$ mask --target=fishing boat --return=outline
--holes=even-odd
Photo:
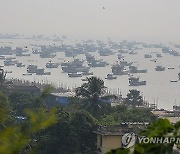
[[[121,53],[119,54],[118,55],[118,59],[120,60],[124,58],[124,57]]]
[[[51,72],[45,72],[44,69],[37,69],[36,71],[36,75],[51,75]]]
[[[157,58],[161,58],[163,56],[159,53],[156,54]]]
[[[121,62],[120,60],[120,65],[123,66],[130,66],[134,63],[132,62],[130,62],[123,60]]]
[[[25,56],[23,57],[30,56],[30,54],[25,53],[27,54],[20,53],[16,53],[16,56],[21,57]]]
[[[14,60],[5,60],[4,63],[5,66],[11,66],[15,65],[18,61],[16,60],[12,61]]]
[[[77,54],[71,51],[67,50],[66,52],[65,50],[65,56],[68,57],[73,57],[77,56]]]
[[[176,69],[173,67],[168,67],[168,69]]]
[[[146,81],[139,81],[139,77],[135,77],[131,76],[130,78],[129,76],[129,86],[137,86],[146,85]]]
[[[137,55],[137,52],[136,52],[132,50],[132,51],[129,52],[130,55]]]
[[[145,54],[144,57],[147,58],[152,58],[152,55],[148,54]]]
[[[46,62],[46,68],[58,68],[59,64],[60,63],[52,63],[50,60],[47,64]]]
[[[5,73],[12,73],[12,71],[5,71]]]
[[[110,80],[117,79],[117,76],[115,76],[111,73],[106,75],[108,76],[104,79],[106,79]]]
[[[25,67],[25,65],[21,63],[17,63],[16,66],[19,67]]]
[[[147,69],[139,69],[135,66],[129,66],[129,72],[132,73],[147,73]]]
[[[54,53],[52,53],[44,52],[40,54],[40,57],[43,58],[53,58],[57,55]]]
[[[32,73],[23,73],[24,76],[28,76],[33,74]]]
[[[108,56],[113,54],[113,53],[110,49],[106,48],[103,48],[98,51],[101,57],[102,56]]]
[[[82,73],[68,73],[68,76],[71,77],[82,77]]]
[[[28,65],[27,70],[28,73],[36,73],[38,68],[37,67],[36,65]]]
[[[0,56],[0,60],[5,60],[5,56]]]
[[[94,67],[106,67],[104,66],[108,65],[108,63],[103,61],[97,61],[97,60],[89,64],[89,66]]]
[[[170,80],[170,82],[178,82],[178,80]]]
[[[126,71],[124,67],[125,66],[123,66],[119,64],[116,64],[111,67],[113,75],[127,75],[128,73],[127,69]]]
[[[76,59],[72,62],[69,62],[65,64],[65,63],[60,65],[62,66],[62,70],[65,72],[70,73],[85,72],[89,72],[90,67],[84,66],[83,65],[83,61],[79,60],[80,59]],[[65,65],[66,66],[63,66],[61,65]]]
[[[82,72],[82,75],[93,75],[94,73],[89,71],[87,72]]]
[[[155,62],[157,62],[157,59],[150,59],[150,61]]]
[[[122,49],[117,51],[120,52],[118,53],[124,54],[128,53],[128,50],[124,50]]]
[[[165,71],[165,67],[164,67],[161,65],[157,65],[155,69],[157,71]]]
[[[85,54],[86,58],[86,59],[88,63],[92,63],[92,62],[96,61],[95,57],[92,55],[88,53]]]
[[[86,78],[80,80],[84,81],[88,81],[88,79]]]

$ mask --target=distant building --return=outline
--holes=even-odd
[[[159,117],[157,118],[161,118],[164,119],[164,118],[169,120],[171,124],[175,124],[175,123],[180,121],[180,107],[178,106],[173,106],[173,111],[163,110],[165,109],[157,110],[152,111],[153,114],[157,116]]]
[[[49,107],[61,105],[67,105],[69,101],[69,97],[70,98],[75,96],[75,94],[71,92],[67,92],[65,93],[54,93],[48,94],[50,95],[46,98],[46,102],[45,100],[47,106]]]
[[[117,149],[122,147],[122,137],[125,133],[129,133],[133,131],[133,130],[129,125],[128,123],[123,123],[125,124],[114,126],[101,126],[97,129],[98,130],[93,132],[97,134],[97,150],[99,154],[104,154],[114,149]]]
[[[175,111],[180,112],[180,106],[174,105],[173,107],[173,111]]]

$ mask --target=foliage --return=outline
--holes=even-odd
[[[49,94],[53,89],[53,87],[49,85],[48,85],[46,86],[45,86],[43,91],[40,96],[41,97],[36,98],[35,103],[36,108],[41,107],[46,107],[45,102],[44,104],[45,100],[45,97],[46,99]]]
[[[18,153],[20,150],[22,148],[29,143],[29,138],[21,131],[20,127],[16,126],[12,126],[14,127],[8,127],[4,129],[0,133],[0,153],[4,153],[9,154]]]
[[[104,81],[99,78],[95,77],[90,77],[92,78],[87,78],[88,82],[89,83],[84,83],[82,86],[77,88],[76,91],[76,95],[79,96],[83,96],[81,97],[91,99],[96,102],[99,100],[99,95],[100,97],[103,93],[104,95],[105,90],[104,92],[105,87],[104,85]]]
[[[29,109],[28,114],[28,125],[24,128],[23,126],[25,125],[18,124],[18,123],[12,126],[7,127],[3,129],[0,133],[0,153],[6,153],[10,154],[17,153],[23,148],[29,144],[31,144],[32,140],[33,140],[32,135],[37,132],[48,127],[53,124],[56,123],[55,110],[56,109],[51,109],[51,110],[47,112],[45,109],[41,108],[38,112],[30,111]]]
[[[105,93],[105,89],[106,87],[104,85],[104,81],[99,78],[95,77],[90,77],[92,78],[87,78],[88,82],[83,84],[81,87],[76,88],[76,96],[79,96],[83,98],[82,105],[81,109],[82,108],[86,110],[90,113],[95,117],[97,118],[100,115],[106,114],[108,113],[110,109],[110,105],[109,104],[102,101],[103,95]]]
[[[126,154],[130,153],[130,150],[129,149],[119,148],[121,149],[112,150],[106,154]]]
[[[69,113],[73,113],[81,109],[82,103],[81,104],[81,99],[78,97],[72,97],[68,99],[68,103],[69,102],[66,106],[65,105],[63,109],[67,112]]]
[[[76,95],[79,97],[71,98],[70,103],[65,107],[47,109],[44,103],[44,100],[50,92],[51,87],[46,88],[43,92],[40,97],[35,99],[29,94],[15,92],[9,95],[9,99],[2,93],[0,93],[0,153],[25,153],[32,152],[42,154],[48,154],[52,153],[57,154],[61,153],[62,154],[85,153],[83,154],[93,153],[95,150],[96,136],[93,132],[96,128],[97,124],[108,125],[114,125],[119,124],[122,122],[151,122],[157,118],[147,109],[141,109],[135,108],[129,109],[127,105],[120,105],[113,108],[102,100],[106,100],[110,97],[115,97],[113,96],[104,96],[105,88],[103,80],[95,77],[90,78],[88,78],[88,82],[76,89]],[[138,106],[140,96],[133,92],[133,95],[129,96],[132,105]],[[24,120],[20,119],[15,122],[10,124],[7,122],[13,114],[12,113],[24,116]],[[136,145],[137,153],[143,151],[144,145]],[[162,130],[157,124],[152,126],[158,128],[156,131],[154,129],[154,134]],[[119,151],[127,152],[130,149],[119,149]],[[148,128],[146,134],[152,132],[152,128]],[[176,134],[180,134],[180,131],[176,131]],[[176,128],[180,125],[176,124]],[[9,106],[12,105],[12,108]]]
[[[136,90],[129,90],[129,94],[128,92],[127,97],[125,100],[125,104],[133,106],[133,107],[140,106],[143,104],[143,99],[141,95],[140,97],[140,91]]]
[[[30,109],[26,110],[26,112],[27,120],[23,120],[21,119],[10,125],[7,125],[0,130],[0,153],[14,154],[15,153],[24,153],[32,150],[32,146],[35,140],[34,135],[39,131],[47,128],[51,125],[55,124],[57,120],[56,115],[56,110],[57,109],[53,108],[49,110],[45,108],[41,107],[40,108]],[[8,107],[8,102],[7,98],[4,94],[0,93],[0,106],[3,108],[0,108],[0,116],[1,122],[0,120],[0,125],[3,125],[6,120],[10,115],[11,117],[11,111],[9,105]]]
[[[147,129],[142,132],[141,135],[148,137],[148,138],[153,137],[163,137],[172,136],[174,135],[170,133],[173,133],[174,129],[173,125],[166,119],[158,119],[158,120],[154,122],[150,125],[149,125]],[[139,154],[150,153],[172,153],[173,144],[172,143],[164,144],[156,144],[150,143],[146,144],[140,143],[135,146],[134,154],[135,153]]]
[[[3,69],[0,68],[0,87],[1,89],[5,80],[6,74]]]
[[[37,153],[44,153],[48,154],[52,153],[57,154],[61,153],[63,154],[84,153],[88,153],[89,151],[93,151],[95,148],[95,143],[96,137],[94,133],[93,134],[93,130],[95,130],[95,121],[93,117],[85,111],[80,111],[72,113],[74,114],[69,114],[66,112],[61,108],[58,111],[58,121],[56,124],[49,128],[41,132],[38,136],[39,140],[38,141],[38,148],[39,152]]]
[[[26,116],[28,117],[30,125],[31,125],[31,130],[29,130],[33,133],[35,133],[39,130],[44,129],[51,125],[55,124],[57,122],[56,113],[56,108],[52,108],[51,110],[48,110],[44,108],[41,108],[37,110],[32,111],[34,110],[26,110]]]
[[[122,122],[151,122],[155,120],[156,120],[157,117],[154,115],[153,114],[149,109],[145,109],[141,108],[141,109],[136,108],[128,109],[127,106],[123,105],[119,105],[119,106],[113,108],[113,112],[110,112],[112,113],[100,117],[99,122],[100,124],[105,125],[111,125],[120,124]]]
[[[24,116],[24,110],[27,108],[33,108],[35,106],[34,103],[34,99],[32,95],[28,93],[18,92],[19,91],[15,92],[14,92],[9,95],[9,100],[14,112],[16,113],[16,115],[20,116]]]
[[[119,122],[113,114],[109,114],[111,115],[104,115],[100,117],[99,122],[98,120],[99,125],[118,125],[119,123]]]
[[[12,119],[11,114],[10,115],[11,111],[12,113],[10,105],[8,101],[8,98],[4,93],[0,92],[0,129],[1,131],[1,127],[5,127],[7,123],[8,124]]]
[[[95,145],[96,135],[92,132],[96,129],[95,126],[95,120],[91,115],[84,111],[80,111],[73,114],[71,119],[70,122],[71,127],[74,132],[76,132],[78,138],[79,146],[79,152],[86,153],[95,149]]]

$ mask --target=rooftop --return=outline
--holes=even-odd
[[[124,133],[132,132],[132,128],[129,127],[128,124],[122,124],[124,125],[109,126],[99,126],[97,129],[97,131],[94,131],[94,133],[106,136],[121,135],[119,136],[126,134]]]

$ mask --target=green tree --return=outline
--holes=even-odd
[[[34,134],[35,134],[39,131],[45,129],[56,122],[56,118],[55,114],[56,110],[54,109],[50,109],[52,110],[48,111],[45,109],[42,108],[37,111],[28,110],[27,113],[27,123],[26,125],[22,123],[16,123],[13,125],[7,126],[3,128],[0,132],[0,153],[5,154],[3,153],[10,154],[23,153],[28,151],[32,151],[33,148],[32,145],[36,139],[35,137],[34,139]]]
[[[161,137],[174,136],[173,131],[174,133],[174,126],[166,119],[158,119],[158,120],[154,122],[145,129],[140,135],[145,136],[149,138],[154,137]],[[164,144],[160,143],[158,144],[150,143],[146,144],[144,143],[140,143],[136,145],[135,146],[134,153],[137,154],[146,154],[150,153],[159,154],[163,153],[164,154],[171,154],[173,151],[173,147],[174,143],[170,143]]]
[[[95,120],[90,114],[85,111],[79,111],[75,113],[74,113],[71,118],[70,122],[70,126],[71,126],[73,132],[75,132],[78,140],[79,147],[78,151],[81,153],[86,153],[93,152],[95,149],[96,136],[94,132],[93,134],[93,131],[96,130]]]
[[[66,154],[85,153],[92,152],[95,148],[96,137],[94,133],[93,132],[95,129],[96,124],[94,118],[86,111],[80,111],[76,112],[71,115],[66,112],[61,108],[59,108],[58,111],[58,122],[54,125],[43,131],[39,133],[37,137],[38,143],[38,153],[43,153],[50,154],[52,153],[57,154],[61,153],[62,154]]]
[[[148,109],[143,109],[135,108],[129,109],[124,105],[120,105],[116,107],[115,107],[114,111],[109,114],[101,116],[99,119],[99,123],[103,125],[114,125],[119,124],[123,122],[152,122],[156,120],[158,118]]]
[[[77,88],[76,89],[76,96],[79,96],[83,98],[83,106],[81,106],[93,115],[93,116],[97,117],[102,114],[104,113],[108,113],[109,109],[110,109],[110,105],[106,103],[103,101],[102,100],[105,93],[105,89],[106,87],[104,85],[104,81],[99,78],[95,77],[90,77],[92,78],[87,78],[88,80],[88,82],[83,84],[83,85]]]
[[[128,92],[127,97],[125,100],[125,104],[130,105],[134,107],[143,105],[143,99],[141,95],[140,97],[140,91],[136,90],[129,90],[129,94]]]
[[[23,113],[25,109],[35,107],[34,101],[35,101],[32,95],[28,93],[18,92],[19,91],[15,92],[14,92],[10,94],[9,99],[9,100],[14,112],[17,114],[15,115],[22,116],[25,114]]]
[[[0,130],[6,126],[12,119],[11,113],[12,111],[10,105],[8,101],[8,98],[4,93],[0,92]]]
[[[27,118],[27,120],[19,122],[17,121],[13,123],[5,125],[4,124],[7,118],[11,116],[11,110],[9,110],[7,98],[4,94],[0,93],[0,126],[4,126],[0,129],[0,153],[5,154],[3,153],[10,154],[33,152],[33,146],[36,140],[35,135],[38,132],[45,129],[54,124],[55,124],[57,120],[56,115],[56,110],[55,108],[49,109],[42,107],[40,107],[32,109],[28,109],[24,112]]]
[[[3,69],[0,68],[0,87],[2,87],[5,80],[6,74]]]
[[[69,123],[70,115],[63,110],[62,108],[58,108],[57,111],[57,123],[54,125],[38,133],[36,137],[38,142],[37,141],[38,147],[38,153],[41,154],[45,154],[43,153],[49,154],[53,153],[54,154],[63,153],[61,154],[71,153],[68,151],[72,150],[73,151],[77,151],[77,141],[76,138],[78,137],[73,135],[75,134],[70,134],[70,130]]]

